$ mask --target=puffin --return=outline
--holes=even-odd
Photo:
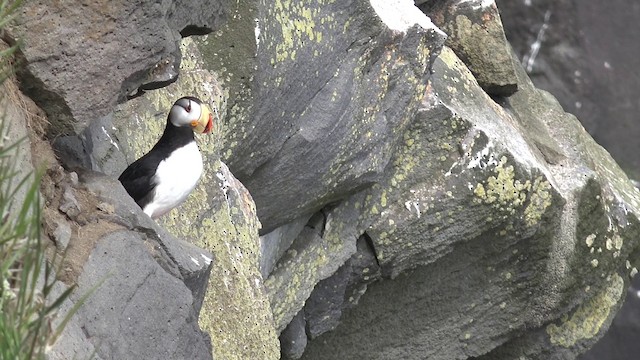
[[[207,134],[213,129],[213,116],[209,108],[200,100],[190,95],[179,99],[174,103],[168,115],[165,129],[163,135],[150,151],[127,167],[118,178],[127,192],[150,218],[156,219],[183,203],[196,186],[203,172],[203,163],[202,156],[195,140],[194,133]]]

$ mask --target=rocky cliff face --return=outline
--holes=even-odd
[[[506,41],[497,7],[492,1],[425,1],[417,7],[410,1],[357,0],[307,3],[242,0],[234,4],[172,1],[159,4],[112,2],[101,7],[27,2],[10,36],[23,38],[21,86],[49,116],[43,140],[33,134],[34,161],[45,158],[49,165],[42,191],[46,201],[44,226],[57,250],[68,254],[58,276],[68,284],[80,285],[73,302],[94,285],[99,284],[52,351],[52,359],[96,353],[98,358],[171,358],[270,359],[285,358],[526,359],[574,358],[600,338],[620,305],[631,275],[635,273],[640,195],[613,160],[549,94],[534,87]],[[213,135],[198,139],[206,163],[201,183],[184,205],[156,223],[142,213],[113,178],[157,141],[172,101],[183,95],[196,95],[209,103],[218,115]],[[46,150],[51,143],[64,168]],[[41,38],[41,30],[66,37]],[[68,22],[72,15],[87,21]],[[180,37],[210,32],[207,36]]]

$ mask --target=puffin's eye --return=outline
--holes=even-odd
[[[189,112],[191,111],[191,101],[190,99],[186,108],[186,111]]]

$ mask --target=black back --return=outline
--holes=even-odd
[[[163,135],[153,148],[146,154],[127,167],[118,179],[129,194],[142,209],[153,200],[156,184],[154,177],[159,164],[165,159],[175,150],[186,145],[195,140],[193,131],[187,127],[176,127],[167,118],[167,124]]]

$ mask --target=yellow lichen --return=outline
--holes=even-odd
[[[494,175],[489,176],[484,184],[479,182],[474,189],[474,193],[480,202],[491,205],[498,211],[512,215],[523,206],[527,204],[523,212],[526,226],[532,226],[538,223],[545,211],[551,204],[552,200],[550,183],[541,177],[537,177],[532,184],[530,180],[526,180],[522,181],[515,178],[515,171],[513,165],[507,165],[507,158],[503,156],[493,170]]]
[[[609,317],[612,309],[618,302],[623,294],[624,286],[624,281],[619,275],[614,274],[611,279],[609,286],[580,306],[570,317],[566,316],[561,320],[559,324],[552,324],[547,327],[546,331],[550,338],[551,344],[562,346],[568,348],[574,346],[581,340],[586,339],[590,339],[597,335],[604,323]]]

